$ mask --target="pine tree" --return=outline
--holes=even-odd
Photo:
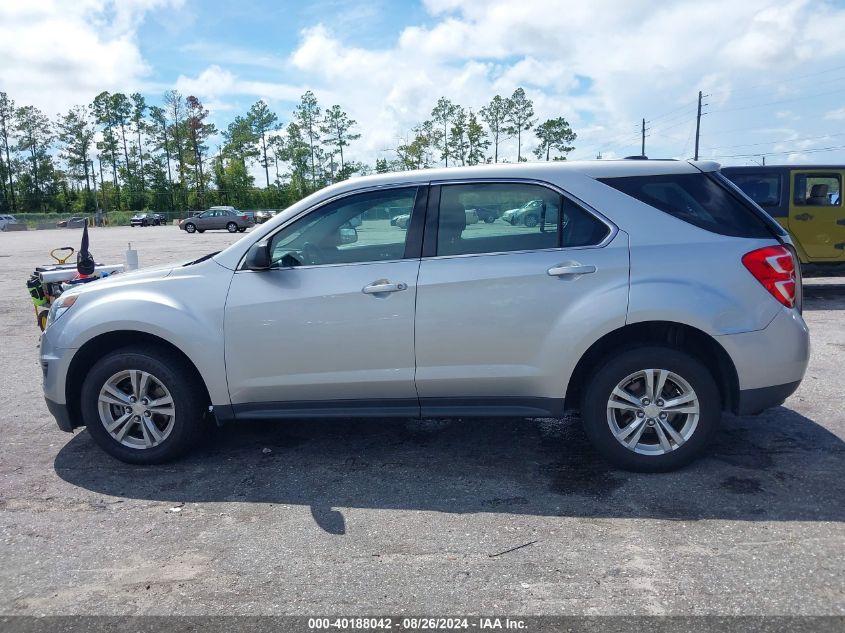
[[[537,122],[534,117],[533,102],[527,98],[524,89],[520,87],[515,90],[509,101],[510,105],[508,115],[506,120],[509,124],[508,131],[511,135],[517,135],[518,145],[517,162],[522,162],[523,160],[521,153],[521,143],[522,133],[530,129]]]

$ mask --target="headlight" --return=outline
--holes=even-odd
[[[69,309],[74,305],[78,297],[77,293],[69,295],[63,295],[54,301],[49,311],[46,327],[48,327],[65,313]]]

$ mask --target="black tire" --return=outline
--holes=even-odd
[[[134,464],[154,464],[170,461],[182,455],[196,444],[202,429],[205,400],[199,385],[195,384],[193,369],[180,357],[169,351],[136,347],[128,347],[111,352],[96,362],[83,383],[80,399],[82,417],[92,438],[102,449],[119,460]],[[121,371],[135,369],[147,372],[168,389],[173,399],[175,417],[169,435],[157,445],[147,448],[134,448],[126,446],[110,435],[100,418],[98,399],[101,388],[112,376]]]
[[[489,224],[494,222],[496,218],[492,215],[485,215],[483,219],[484,222]]]
[[[627,349],[617,353],[598,365],[595,371],[585,380],[586,388],[582,397],[581,409],[582,421],[586,433],[597,450],[608,462],[622,469],[639,472],[664,472],[682,467],[698,457],[717,432],[721,416],[721,399],[719,390],[711,373],[702,363],[685,352],[662,346],[641,346]],[[608,420],[607,405],[614,388],[629,375],[648,368],[666,369],[685,380],[697,395],[699,406],[699,419],[692,434],[682,445],[667,453],[650,455],[637,453],[621,444],[614,435]]]
[[[525,217],[524,222],[524,226],[531,228],[535,227],[538,223],[538,219],[536,215],[530,214]]]
[[[238,232],[244,233],[246,230],[246,228],[240,228],[239,227]]]
[[[236,223],[234,222],[231,222],[227,223],[226,228],[230,233],[234,233],[238,231],[238,227]]]
[[[203,229],[197,229],[197,232],[199,233],[203,233],[207,230]]]
[[[185,230],[186,232],[191,234],[197,231],[195,224],[191,223],[186,223],[185,226]]]

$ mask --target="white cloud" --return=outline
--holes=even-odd
[[[435,19],[429,26],[408,25],[392,43],[378,49],[349,46],[342,37],[321,25],[303,31],[298,48],[289,57],[293,67],[307,74],[321,100],[320,86],[328,87],[368,131],[361,142],[368,153],[395,145],[396,136],[407,132],[413,124],[425,118],[441,94],[476,110],[497,92],[506,95],[519,85],[525,86],[540,118],[565,115],[579,132],[578,153],[591,158],[604,144],[624,155],[639,150],[635,124],[643,116],[649,118],[688,104],[681,112],[661,120],[648,144],[671,156],[689,148],[696,91],[700,88],[709,94],[710,109],[722,107],[737,94],[748,101],[748,88],[757,88],[752,97],[772,99],[772,93],[803,89],[789,80],[791,75],[813,72],[814,66],[845,52],[845,40],[831,34],[845,31],[845,11],[828,4],[799,0],[773,5],[767,0],[717,0],[707,3],[600,0],[589,3],[561,3],[555,0],[425,0],[425,6]],[[576,74],[593,80],[589,90],[577,90]]]
[[[301,86],[265,81],[245,80],[217,65],[211,65],[194,77],[180,75],[175,82],[175,89],[186,95],[195,95],[202,101],[221,104],[220,98],[234,96],[248,97],[249,104],[263,98],[269,105],[297,101],[307,89]],[[228,106],[219,109],[230,109]]]
[[[167,6],[180,6],[183,0],[76,0],[69,2],[54,0],[3,0],[0,4],[0,49],[0,88],[21,104],[33,104],[53,115],[79,103],[88,103],[99,91],[137,87],[151,70],[140,53],[136,39],[137,29],[148,11]]]
[[[845,120],[845,106],[828,112],[825,114],[824,118],[828,120]]]
[[[496,93],[506,95],[524,85],[540,119],[565,115],[579,135],[574,158],[639,152],[638,123],[643,116],[650,121],[647,154],[683,157],[691,149],[697,91],[707,93],[702,147],[737,146],[755,130],[800,120],[803,128],[845,118],[840,102],[808,98],[842,77],[823,70],[845,66],[845,8],[826,0],[712,0],[706,4],[677,0],[599,0],[563,3],[555,0],[423,0],[429,18],[382,37],[380,45],[352,45],[346,34],[375,10],[371,5],[364,13],[303,29],[294,50],[280,51],[275,43],[260,50],[242,48],[242,32],[211,47],[198,38],[173,49],[193,52],[208,65],[201,71],[177,75],[179,68],[156,69],[155,75],[177,78],[153,85],[145,81],[152,73],[137,44],[138,24],[154,10],[179,5],[183,0],[0,0],[0,87],[22,103],[35,103],[52,114],[73,104],[89,102],[98,91],[146,88],[154,93],[172,87],[199,97],[218,117],[219,128],[261,97],[285,120],[304,91],[312,88],[324,107],[338,102],[356,119],[363,134],[352,152],[370,163],[427,116],[440,95],[476,111]],[[791,110],[755,109],[760,103],[789,97],[807,100],[790,102]],[[817,127],[797,134],[783,130],[771,135],[779,141],[829,133]],[[324,0],[318,5],[339,13],[345,4]],[[509,141],[501,151],[515,155],[515,144]],[[379,3],[380,11],[392,10],[392,4]],[[534,137],[530,133],[524,151],[530,150]],[[311,11],[317,17],[331,11]]]

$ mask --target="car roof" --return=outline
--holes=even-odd
[[[541,178],[555,172],[566,171],[578,172],[593,178],[694,173],[701,171],[715,171],[720,168],[720,164],[710,161],[642,160],[618,160],[564,161],[537,162],[515,164],[507,163],[490,164],[468,167],[437,168],[385,173],[352,178],[345,182],[357,187],[402,182],[440,181],[483,178],[529,178],[536,177]]]
[[[622,159],[618,160],[560,161],[486,164],[478,166],[438,168],[383,173],[351,178],[319,190],[288,207],[285,212],[276,216],[277,220],[289,213],[295,213],[314,204],[336,196],[363,189],[384,186],[399,186],[429,183],[436,184],[445,184],[471,180],[505,180],[509,179],[520,180],[555,181],[565,173],[593,178],[604,178],[682,174],[695,174],[720,170],[720,164],[710,161],[696,161],[641,159],[637,160]],[[243,245],[236,242],[213,258],[224,266],[234,268],[242,255]],[[264,224],[254,237],[259,238],[262,234],[273,230],[277,223],[269,222]]]

